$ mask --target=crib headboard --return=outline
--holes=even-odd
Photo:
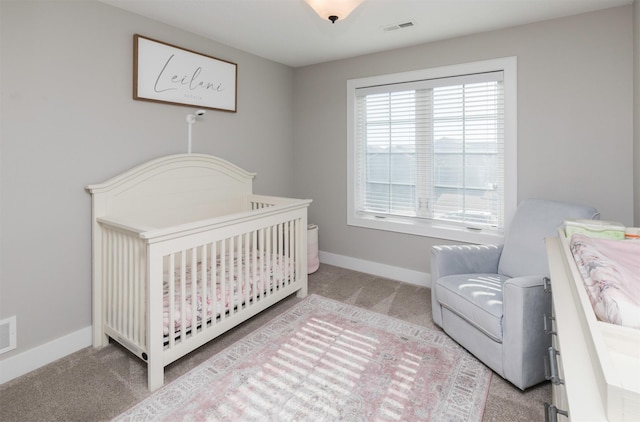
[[[93,218],[107,217],[140,224],[152,228],[159,228],[223,215],[245,209],[247,198],[252,192],[252,183],[255,173],[250,173],[220,158],[204,154],[177,154],[163,157],[146,162],[110,179],[103,183],[90,185],[86,188],[93,196]]]

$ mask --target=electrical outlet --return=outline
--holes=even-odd
[[[16,348],[16,316],[13,316],[0,321],[0,354],[7,352]]]

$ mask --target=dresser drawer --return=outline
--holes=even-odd
[[[558,421],[562,422],[568,420],[568,403],[564,378],[563,356],[560,350],[555,314],[555,306],[552,306],[552,317],[545,316],[544,326],[547,334],[551,335],[552,345],[549,349],[545,361],[547,379],[552,382],[552,401],[551,406],[547,405],[545,409],[545,421]]]

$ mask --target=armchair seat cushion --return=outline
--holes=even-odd
[[[441,306],[457,315],[498,343],[502,343],[503,291],[503,284],[509,278],[498,274],[458,274],[441,277],[435,283],[435,294]]]

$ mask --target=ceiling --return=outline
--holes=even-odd
[[[322,19],[302,0],[99,0],[105,3],[171,25],[232,47],[293,67],[315,64],[465,35],[629,4],[634,0],[366,0],[344,20],[332,24]],[[414,25],[403,29],[384,30],[408,22]]]

